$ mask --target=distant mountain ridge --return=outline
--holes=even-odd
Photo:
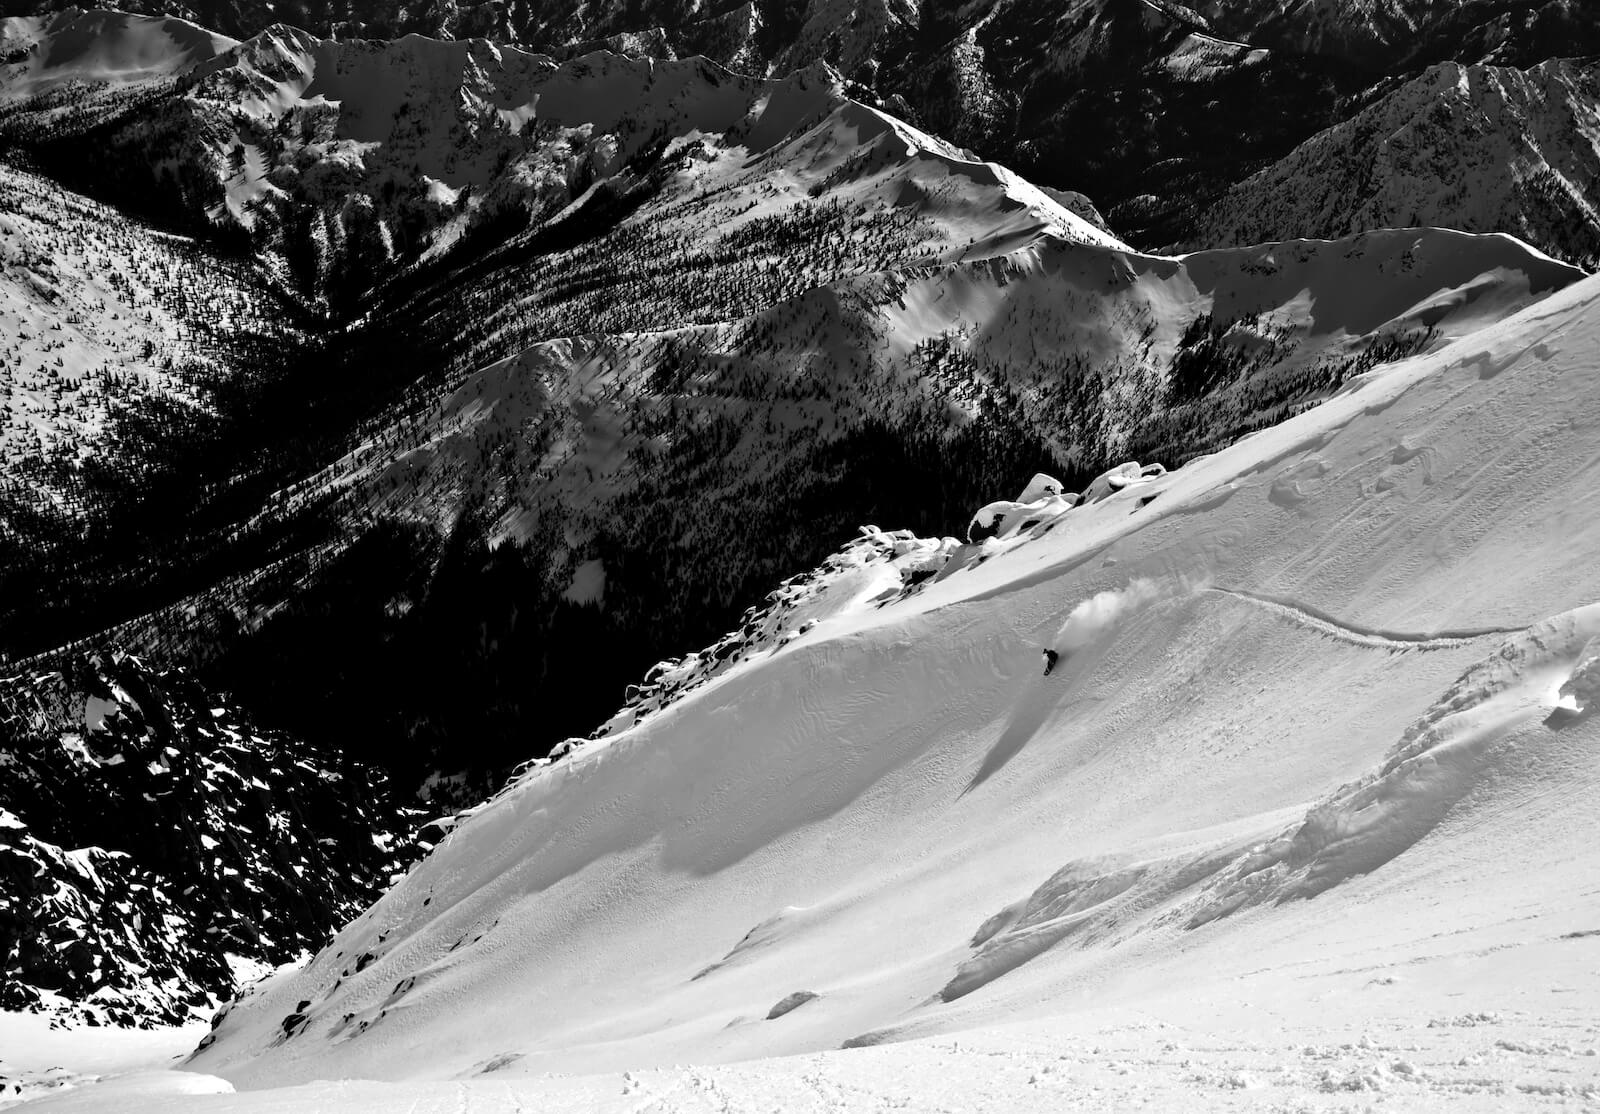
[[[673,174],[728,148],[772,162],[793,157],[785,145],[811,132],[811,159],[829,159],[835,181],[811,180],[808,198],[823,199],[852,175],[907,175],[913,163],[935,173],[973,174],[974,197],[948,190],[950,206],[1004,206],[1027,214],[1018,232],[1044,226],[1092,243],[1120,242],[1027,182],[847,97],[839,74],[821,62],[780,79],[743,78],[705,59],[659,62],[601,52],[564,62],[479,40],[444,42],[412,36],[390,43],[321,40],[279,25],[207,58],[174,64],[172,74],[110,73],[101,88],[84,90],[70,115],[30,89],[52,71],[30,62],[4,130],[45,165],[93,189],[140,187],[166,215],[202,229],[233,230],[270,259],[289,284],[322,301],[336,289],[347,310],[385,279],[438,264],[464,240],[477,252],[496,245],[476,240],[547,226],[557,241],[610,202],[631,210]],[[942,209],[890,188],[872,206],[885,212],[904,207],[939,223]],[[876,168],[863,149],[849,169],[836,165],[857,146],[883,149]],[[55,32],[57,36],[107,24],[90,14]],[[117,37],[142,40],[158,30],[118,24]],[[104,167],[94,173],[79,156],[91,144]]]
[[[1440,61],[1531,68],[1547,60],[1600,53],[1600,13],[1577,0],[1374,1],[1366,0],[1213,0],[1187,5],[1164,0],[1073,0],[1063,7],[1032,0],[996,0],[977,5],[811,0],[801,7],[755,0],[742,4],[563,4],[538,7],[436,3],[410,9],[365,2],[309,8],[299,4],[205,4],[171,11],[244,40],[277,23],[295,24],[324,37],[393,39],[409,33],[448,38],[486,38],[562,59],[601,49],[664,60],[703,55],[744,74],[777,76],[824,62],[840,72],[853,96],[1013,167],[1036,183],[1087,193],[1126,239],[1145,249],[1198,238],[1206,204],[1319,132],[1348,120],[1391,82],[1405,82]],[[1579,262],[1584,248],[1558,234],[1542,246]],[[1280,223],[1261,238],[1283,239],[1310,234],[1310,229]],[[1566,218],[1592,231],[1591,216],[1567,206]],[[1509,230],[1472,223],[1468,231]]]
[[[1589,263],[1600,258],[1600,66],[1594,59],[1545,62],[1529,70],[1441,62],[1350,118],[1308,139],[1285,158],[1236,185],[1200,215],[1192,245],[1248,241],[1274,228],[1296,226],[1307,235],[1337,237],[1365,228],[1419,224],[1478,229],[1499,227],[1549,251]]]

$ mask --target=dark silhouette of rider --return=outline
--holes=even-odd
[[[1043,648],[1043,653],[1045,662],[1044,669],[1044,676],[1049,676],[1055,667],[1057,663],[1059,656],[1058,652],[1052,648]]]

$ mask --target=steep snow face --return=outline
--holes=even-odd
[[[1360,376],[1329,402],[1211,456],[1052,515],[1049,526],[995,539],[912,593],[865,592],[855,565],[827,578],[843,594],[803,633],[510,785],[308,965],[233,1007],[193,1066],[251,1087],[322,1078],[518,1077],[750,1058],[887,1042],[1117,1004],[1141,1018],[1182,985],[1182,1019],[1250,1016],[1243,1001],[1270,1003],[1254,1027],[1321,1026],[1317,1047],[1356,1044],[1375,1012],[1397,1018],[1391,1039],[1432,1048],[1423,1001],[1470,969],[1458,1009],[1490,1023],[1510,1001],[1549,1030],[1574,1016],[1555,989],[1594,990],[1582,935],[1593,931],[1598,720],[1570,699],[1587,682],[1600,588],[1591,357],[1600,339],[1600,280],[1590,279],[1444,349]],[[1276,1098],[1343,1088],[1344,1066],[1308,1051],[1269,1066]],[[1490,1070],[1439,1060],[1425,1072],[1395,1056],[1374,1086],[1461,1089]],[[1057,651],[1056,668],[1042,676],[1041,647]]]
[[[148,17],[98,9],[87,11],[73,8],[52,16],[11,17],[0,22],[0,105],[69,90],[71,86],[106,85],[124,86],[176,76],[236,45],[236,41],[177,18]]]
[[[1354,117],[1312,137],[1286,157],[1232,188],[1197,220],[1194,244],[1249,243],[1285,229],[1307,236],[1335,236],[1373,227],[1425,224],[1482,232],[1506,231],[1565,258],[1587,264],[1600,255],[1600,69],[1589,61],[1551,61],[1528,70],[1444,62],[1387,95]]]

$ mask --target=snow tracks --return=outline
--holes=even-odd
[[[1403,632],[1349,623],[1341,620],[1311,605],[1288,598],[1238,589],[1207,587],[1205,592],[1235,600],[1269,612],[1292,624],[1349,644],[1393,651],[1457,649],[1481,639],[1516,634],[1525,629],[1521,627],[1491,627],[1445,630],[1428,633]]]

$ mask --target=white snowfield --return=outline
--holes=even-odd
[[[231,1008],[189,1067],[251,1093],[178,1096],[148,1074],[60,1095],[39,1109],[289,1111],[1127,1110],[1592,1109],[1600,1099],[1600,723],[1590,712],[1600,625],[1600,410],[1595,404],[1600,277],[1435,352],[1366,375],[1326,404],[1198,462],[1063,512],[1049,529],[986,542],[989,557],[885,603],[840,574],[853,599],[777,650],[743,661],[677,702],[522,778],[450,835],[425,862],[301,971],[271,979]],[[1061,659],[1042,677],[1043,646]]]

